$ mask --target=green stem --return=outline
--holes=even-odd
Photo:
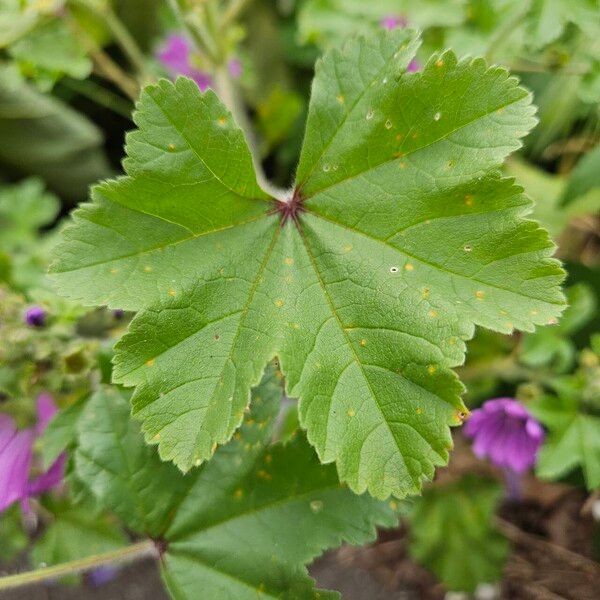
[[[493,63],[493,58],[498,49],[505,41],[505,39],[525,17],[529,11],[529,3],[525,3],[525,8],[518,12],[510,18],[507,19],[496,31],[491,37],[486,54],[486,58],[489,63]]]
[[[277,199],[285,201],[286,197],[285,190],[280,189],[273,185],[267,178],[264,172],[261,161],[256,137],[245,109],[235,85],[232,80],[226,65],[222,65],[215,70],[215,86],[219,96],[222,101],[230,111],[234,119],[243,132],[249,147],[252,158],[258,184],[264,190]]]
[[[79,80],[64,76],[61,80],[61,84],[65,87],[114,112],[119,115],[131,120],[131,116],[133,104],[116,94],[96,83],[91,79],[83,80]]]
[[[206,32],[199,25],[196,21],[192,21],[187,14],[181,0],[167,0],[172,11],[179,22],[182,28],[188,35],[200,51],[213,63],[218,63],[218,58],[214,53],[214,49],[210,42],[205,39]]]
[[[51,579],[56,579],[68,575],[78,573],[117,562],[125,562],[158,555],[153,541],[149,540],[144,541],[112,551],[87,557],[64,563],[27,572],[0,578],[0,591],[41,582]]]
[[[223,19],[223,26],[225,26],[236,20],[248,7],[251,4],[252,0],[233,0],[225,12]]]
[[[121,48],[131,64],[138,73],[144,78],[146,78],[146,63],[144,54],[131,34],[113,10],[108,3],[101,7],[94,3],[87,0],[70,0],[73,4],[78,5],[88,10],[105,22],[116,42]]]

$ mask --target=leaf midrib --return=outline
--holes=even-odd
[[[202,232],[198,234],[190,235],[175,241],[151,247],[141,251],[115,257],[105,260],[98,261],[74,268],[57,271],[52,271],[52,273],[60,275],[115,262],[125,260],[129,258],[138,257],[168,248],[173,247],[186,242],[203,237],[252,223],[264,218],[271,216],[268,212],[246,220],[224,226],[220,228]],[[180,226],[185,232],[186,227]],[[150,216],[155,216],[148,213],[144,213]]]
[[[404,152],[401,157],[394,156],[375,165],[371,165],[366,169],[314,191],[311,195],[305,197],[306,200],[311,199],[316,200],[318,196],[329,190],[353,180],[363,175],[395,161],[402,160],[420,151],[428,148],[446,139],[455,133],[500,110],[503,110],[512,105],[523,101],[524,99],[531,98],[530,94],[526,94],[517,99],[507,103],[496,107],[488,111],[480,113],[472,119],[454,128],[425,144],[407,152]],[[519,145],[521,144],[520,139],[522,135],[513,140]],[[303,187],[309,181],[309,177],[302,184]]]
[[[449,269],[437,263],[426,260],[401,248],[396,247],[386,241],[372,236],[365,232],[353,228],[345,224],[334,220],[319,213],[306,209],[304,211],[314,217],[335,225],[345,230],[383,245],[412,259],[418,261],[443,273],[458,277],[496,289],[539,302],[559,306],[564,306],[564,302],[558,301],[543,300],[527,294],[513,290],[497,284],[484,281],[476,277],[463,274]]]
[[[404,455],[380,405],[378,397],[375,393],[368,378],[363,365],[359,358],[353,345],[332,301],[323,281],[314,257],[310,249],[303,230],[300,226],[298,230],[306,252],[309,258],[323,294],[329,307],[331,313],[337,322],[340,330],[350,350],[355,363],[357,364],[371,396],[392,439],[405,466],[407,472],[410,476],[414,484],[414,477],[405,460]],[[362,456],[359,456],[359,461],[362,462]],[[331,413],[329,410],[328,415],[328,420]],[[359,472],[356,473],[358,480]]]
[[[381,76],[389,66],[389,61],[384,59],[383,67],[378,70],[376,75],[370,80],[370,84],[366,86],[355,101],[346,112],[337,128],[314,162],[313,165],[302,182],[297,185],[297,186],[300,191],[303,187],[310,179],[316,169],[318,164],[329,149],[335,140],[350,116],[351,114],[371,89],[372,83],[381,77]],[[335,63],[336,77],[339,84],[339,78],[337,72],[337,63]],[[315,80],[317,76],[317,73],[315,73]]]
[[[149,93],[148,96],[170,124],[186,143],[196,157],[219,183],[237,197],[249,200],[254,200],[262,202],[271,200],[272,199],[265,194],[264,198],[249,197],[241,194],[228,185],[219,177],[198,152],[182,129],[179,128],[168,113],[164,109],[160,103]],[[260,189],[255,177],[254,182],[256,188]],[[245,150],[248,151],[246,146]],[[139,131],[143,131],[141,128]]]

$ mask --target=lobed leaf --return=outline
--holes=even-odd
[[[242,133],[212,91],[201,94],[191,80],[165,81],[145,89],[135,118],[139,129],[127,138],[126,177],[96,186],[91,203],[76,211],[52,270],[61,292],[84,302],[140,311],[116,349],[114,381],[137,388],[131,401],[149,442],[158,444],[162,459],[171,459],[184,471],[212,456],[214,445],[226,442],[237,428],[267,361],[278,355],[289,395],[300,399],[300,421],[323,463],[336,462],[340,477],[357,493],[367,489],[377,497],[415,493],[447,458],[451,442],[449,426],[460,423],[466,410],[460,398],[462,386],[450,368],[463,363],[465,344],[477,324],[506,333],[553,321],[565,305],[559,286],[563,275],[546,232],[526,218],[532,206],[512,180],[501,178],[496,169],[535,123],[531,98],[503,68],[487,68],[483,60],[458,61],[451,51],[432,58],[420,74],[404,72],[419,44],[411,33],[397,31],[353,39],[318,62],[295,189],[284,204],[259,189]]]

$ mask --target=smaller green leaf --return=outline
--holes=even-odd
[[[598,175],[600,171],[600,143],[595,148],[581,158],[570,175],[566,188],[562,197],[562,203],[568,205],[574,201],[591,193],[595,192],[595,196],[600,196],[600,179]]]
[[[114,550],[126,545],[128,541],[121,529],[111,520],[104,516],[96,514],[85,506],[72,507],[68,506],[60,506],[53,510],[55,518],[36,542],[33,549],[31,557],[34,568],[62,563]]]
[[[13,252],[33,242],[38,232],[39,228],[52,222],[57,216],[59,209],[59,201],[54,195],[44,190],[44,185],[42,181],[36,178],[30,178],[13,185],[9,185],[0,187],[0,248],[9,252]]]
[[[163,532],[171,507],[186,493],[192,478],[183,478],[172,464],[161,462],[154,448],[143,443],[140,433],[139,425],[130,418],[129,394],[124,393],[113,387],[105,386],[95,393],[83,407],[77,422],[77,444],[74,461],[74,475],[91,493],[100,506],[117,514],[125,521],[130,529],[155,536]]]
[[[555,418],[552,423],[557,429],[550,433],[539,455],[536,470],[536,474],[543,479],[556,480],[568,474],[580,466],[582,470],[588,490],[600,489],[600,417],[581,413],[573,415],[570,419],[568,412],[561,415],[555,414]]]
[[[41,438],[41,444],[42,464],[44,469],[48,469],[53,464],[60,454],[66,450],[75,446],[77,439],[77,425],[86,403],[87,398],[82,398],[65,409],[59,411],[52,419],[48,425]]]
[[[419,562],[434,572],[449,590],[473,592],[478,584],[495,582],[499,579],[508,553],[508,541],[494,529],[492,521],[496,507],[502,494],[502,488],[497,482],[469,475],[455,483],[441,487],[429,487],[418,502],[411,518],[411,553]]]
[[[85,79],[92,71],[92,62],[87,56],[85,49],[69,29],[64,21],[60,19],[53,19],[42,23],[12,45],[9,49],[10,55],[20,63],[24,72],[32,75],[34,79],[39,79],[43,84],[44,80],[51,85],[54,81],[65,74],[78,79]]]
[[[27,547],[29,541],[22,524],[22,514],[19,506],[16,504],[0,514],[0,528],[2,543],[0,546],[0,561],[6,564]]]
[[[304,566],[325,549],[346,542],[360,544],[375,538],[375,526],[391,526],[397,523],[397,504],[380,502],[368,496],[357,496],[340,484],[334,466],[321,466],[315,453],[302,435],[296,434],[289,444],[269,446],[282,392],[280,376],[273,368],[269,368],[260,386],[253,390],[251,409],[233,440],[217,450],[211,460],[184,476],[170,463],[161,463],[153,447],[145,444],[138,424],[130,418],[127,396],[114,388],[104,387],[88,401],[77,424],[78,440],[75,452],[75,477],[90,490],[99,505],[118,514],[129,528],[162,540],[166,549],[162,558],[163,576],[172,596],[178,600],[195,600],[200,597],[219,599],[254,600],[258,597],[300,600],[336,598],[337,594],[317,591]]]
[[[573,23],[585,33],[596,37],[600,23],[600,15],[596,0],[533,0],[527,20],[528,28],[528,40],[530,48],[539,49],[554,41],[563,34],[566,27],[569,23]]]
[[[534,367],[551,366],[556,373],[566,372],[573,364],[577,350],[569,337],[578,331],[593,318],[596,308],[596,299],[593,291],[587,284],[579,283],[566,290],[568,306],[558,324],[552,327],[543,328],[524,336],[522,341],[519,360],[525,364]]]

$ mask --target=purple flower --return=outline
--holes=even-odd
[[[414,59],[408,64],[407,68],[407,72],[418,72],[421,68],[421,66],[419,62],[415,59]]]
[[[238,59],[231,59],[228,64],[229,75],[234,79],[240,79],[243,70],[241,61]]]
[[[94,569],[88,573],[88,580],[92,586],[99,587],[108,583],[118,576],[119,570],[117,567],[110,565],[104,565],[106,566],[101,566]]]
[[[25,316],[25,321],[27,325],[34,327],[44,327],[47,315],[46,311],[41,307],[36,305],[31,307],[26,311]]]
[[[0,413],[0,513],[17,501],[20,501],[24,511],[28,511],[28,499],[33,496],[39,495],[58,485],[63,480],[66,457],[63,453],[48,470],[37,477],[30,479],[30,473],[33,460],[33,446],[35,441],[44,431],[48,423],[57,411],[56,407],[51,397],[47,394],[41,394],[37,401],[37,412],[38,420],[35,428],[30,428],[19,431],[11,417]]]
[[[160,61],[169,72],[172,78],[182,75],[190,78],[196,82],[202,92],[212,85],[212,80],[209,74],[198,69],[192,64],[192,48],[189,42],[181,35],[173,34],[168,37],[162,49],[158,52],[157,56]]]
[[[384,29],[391,30],[398,28],[402,28],[406,27],[408,23],[407,19],[403,16],[399,15],[389,15],[381,19],[380,24]]]
[[[500,398],[485,402],[480,409],[474,410],[464,427],[464,431],[467,436],[474,439],[473,450],[478,457],[482,458],[487,456],[495,465],[509,469],[517,473],[523,473],[535,464],[538,451],[544,439],[544,431],[541,425],[527,410],[521,403],[516,400],[508,398]]]

